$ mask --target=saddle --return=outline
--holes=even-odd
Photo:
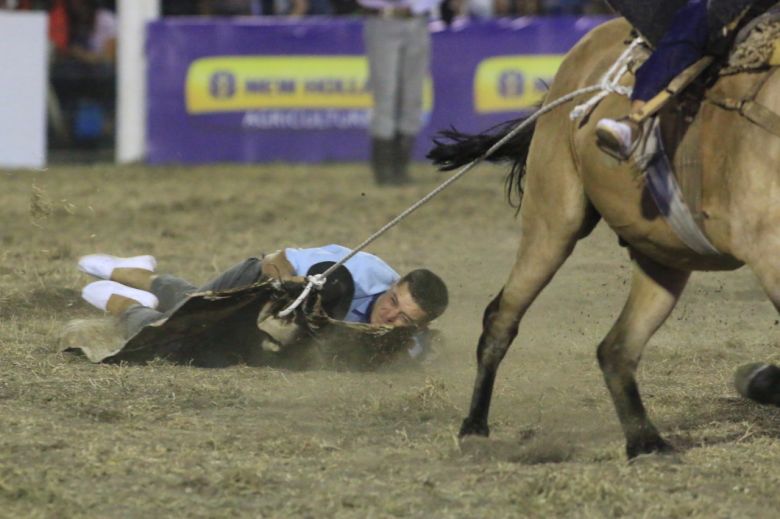
[[[669,26],[676,12],[686,4],[688,0],[606,0],[607,4],[631,23],[642,36],[644,40],[654,45],[660,40]],[[758,5],[758,8],[771,0],[708,0],[708,10],[711,28],[726,25],[738,17],[751,7]]]
[[[752,20],[739,31],[726,58],[718,61],[708,56],[690,67],[671,82],[664,92],[646,104],[645,110],[634,118],[642,129],[642,136],[632,159],[635,166],[646,177],[648,188],[659,209],[676,233],[692,250],[704,255],[717,255],[718,251],[707,239],[702,230],[702,223],[706,217],[701,206],[702,171],[699,110],[705,101],[723,109],[736,111],[755,124],[780,137],[780,116],[754,101],[773,69],[780,65],[780,6],[775,8]],[[740,73],[755,74],[755,82],[747,91],[715,95],[709,89],[719,78]],[[630,59],[629,72],[635,71],[649,57],[649,48],[639,47]]]
[[[780,5],[779,3],[765,13],[748,22],[737,34],[725,65],[720,71],[720,75],[728,75],[780,65]]]

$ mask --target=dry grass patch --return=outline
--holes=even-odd
[[[518,223],[503,199],[501,174],[491,168],[479,168],[370,248],[402,271],[425,265],[443,275],[450,285],[452,306],[438,324],[446,339],[437,357],[417,368],[388,367],[375,373],[293,372],[240,366],[215,371],[157,362],[144,366],[93,365],[82,357],[56,352],[63,325],[73,319],[101,320],[99,315],[80,301],[79,290],[88,280],[74,269],[76,258],[85,253],[155,254],[160,268],[200,283],[243,258],[289,245],[356,244],[442,180],[418,164],[413,186],[389,189],[375,188],[365,167],[339,164],[315,167],[290,165],[149,168],[104,166],[52,168],[44,174],[3,173],[0,244],[0,515],[10,517],[585,517],[767,517],[780,507],[776,461],[780,455],[778,412],[737,399],[730,385],[734,366],[751,360],[780,360],[777,315],[748,273],[696,275],[674,315],[648,348],[641,367],[640,385],[655,421],[680,450],[676,456],[624,461],[622,436],[595,361],[595,347],[615,318],[627,293],[628,261],[609,230],[601,226],[577,251],[526,317],[516,342],[499,372],[491,418],[492,438],[457,442],[456,434],[470,397],[482,310],[503,283],[516,251]]]

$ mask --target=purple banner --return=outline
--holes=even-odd
[[[183,19],[158,21],[149,25],[147,48],[149,63],[148,88],[148,161],[154,163],[266,162],[271,161],[313,162],[367,160],[369,147],[368,127],[371,107],[367,68],[359,19],[311,19],[292,21],[264,18],[225,20]],[[465,131],[478,131],[512,117],[538,102],[564,55],[586,32],[605,20],[599,17],[505,19],[467,24],[457,29],[434,32],[431,74],[425,85],[423,130],[417,143],[416,158],[423,157],[432,137],[437,131],[453,125]]]

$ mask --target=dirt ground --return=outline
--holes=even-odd
[[[155,254],[159,268],[201,282],[243,258],[287,245],[356,244],[444,179],[425,164],[417,165],[411,187],[378,189],[363,165],[294,166],[277,164],[249,167],[163,168],[98,166],[52,168],[46,172],[1,172],[0,216],[0,516],[13,517],[776,517],[780,506],[780,413],[739,399],[730,383],[735,366],[753,360],[780,361],[778,316],[747,269],[733,273],[695,274],[678,308],[647,349],[639,375],[643,397],[658,427],[678,449],[677,456],[650,456],[627,464],[622,434],[595,360],[595,348],[621,308],[628,288],[629,264],[612,231],[602,225],[579,248],[524,319],[518,338],[499,372],[491,418],[492,438],[458,443],[456,433],[467,407],[475,371],[474,353],[483,310],[508,275],[516,247],[518,222],[503,197],[503,170],[486,166],[477,169],[369,248],[402,271],[424,265],[442,274],[451,288],[451,308],[436,324],[447,341],[433,359],[416,369],[387,368],[375,373],[319,371],[294,372],[248,367],[208,370],[157,362],[146,366],[93,365],[77,355],[57,353],[57,335],[67,320],[97,315],[78,296],[87,279],[75,269],[82,253]]]

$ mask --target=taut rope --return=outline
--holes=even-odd
[[[281,318],[287,317],[304,301],[314,287],[321,289],[328,277],[334,270],[343,265],[359,252],[451,185],[484,160],[489,157],[515,136],[532,124],[543,115],[571,101],[581,95],[599,92],[599,95],[595,96],[584,105],[577,106],[572,113],[573,119],[581,115],[574,116],[574,113],[580,110],[584,113],[610,93],[628,96],[631,92],[631,88],[619,86],[618,83],[627,68],[627,60],[639,40],[634,40],[631,45],[627,48],[598,84],[581,88],[562,97],[541,108],[519,124],[481,155],[467,164],[448,179],[425,196],[393,219],[352,250],[349,254],[322,273],[306,277],[308,282],[305,288],[292,304],[277,314]]]
[[[643,41],[639,38],[635,38],[605,74],[599,84],[601,91],[586,102],[575,107],[570,114],[570,120],[576,120],[588,113],[610,93],[615,93],[623,96],[630,97],[633,91],[633,87],[623,86],[619,85],[619,81],[628,71],[628,63],[635,48],[639,46]]]

